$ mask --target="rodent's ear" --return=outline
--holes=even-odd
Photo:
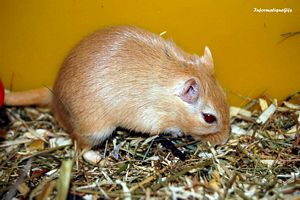
[[[180,96],[182,100],[188,103],[192,104],[196,102],[198,98],[199,94],[199,86],[197,82],[194,78],[190,78],[192,79],[187,80],[184,84],[181,90]]]
[[[206,46],[205,45],[204,54],[201,58],[201,62],[207,67],[212,70],[214,69],[214,64],[212,56],[210,49]]]

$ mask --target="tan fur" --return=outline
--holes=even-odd
[[[201,59],[196,55],[187,54],[170,41],[166,41],[159,36],[132,26],[120,26],[100,30],[87,37],[76,46],[65,60],[58,74],[53,90],[52,110],[56,118],[82,146],[91,146],[106,139],[116,127],[122,127],[136,131],[157,134],[168,130],[177,129],[192,136],[196,139],[210,141],[214,143],[221,143],[227,138],[229,130],[229,120],[228,107],[224,93],[213,75],[213,64],[209,49],[205,49],[205,54]],[[191,78],[195,79],[200,84],[198,101],[192,105],[182,100],[178,91],[184,82]],[[202,109],[208,105],[214,108],[217,115],[217,124],[207,124],[200,121]]]

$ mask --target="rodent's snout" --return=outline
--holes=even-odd
[[[206,113],[202,112],[202,115],[205,122],[209,124],[212,124],[217,122],[217,120],[216,116],[210,113]]]

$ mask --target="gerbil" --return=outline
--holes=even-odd
[[[191,55],[178,48],[173,42],[165,40],[160,36],[132,26],[117,26],[100,30],[83,39],[71,52],[65,60],[59,72],[52,91],[48,93],[48,97],[42,95],[45,102],[36,104],[46,104],[50,102],[49,98],[52,94],[51,108],[56,120],[83,146],[92,146],[107,139],[117,127],[121,127],[139,132],[154,134],[169,132],[177,134],[185,133],[190,135],[197,140],[209,141],[215,144],[222,143],[227,139],[229,130],[229,110],[225,95],[214,75],[214,66],[211,52],[206,46],[203,56]],[[8,106],[10,101],[5,101]]]

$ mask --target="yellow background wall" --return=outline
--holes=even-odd
[[[283,98],[287,95],[300,90],[300,34],[281,42],[283,33],[300,31],[300,3],[295,0],[259,0],[245,1],[239,0],[231,1],[221,0],[217,1],[199,0],[147,0],[43,0],[0,0],[0,76],[6,87],[15,90],[23,90],[52,84],[58,69],[67,53],[81,38],[93,31],[106,25],[129,24],[136,25],[157,33],[167,31],[166,37],[171,38],[180,46],[188,52],[202,54],[205,45],[209,46],[213,54],[216,66],[216,73],[221,83],[226,90],[232,104],[241,104],[241,100],[234,93],[254,97],[265,91],[272,97]],[[253,13],[254,8],[274,8],[291,8],[293,13]]]

